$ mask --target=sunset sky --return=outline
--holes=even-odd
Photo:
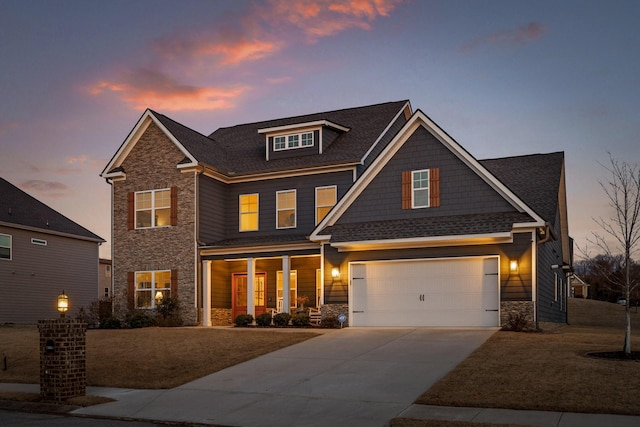
[[[110,187],[98,176],[148,106],[207,136],[219,127],[316,112],[406,99],[429,116],[478,159],[547,152],[565,151],[570,233],[581,247],[595,226],[592,217],[610,216],[598,181],[607,180],[608,151],[616,158],[638,164],[640,155],[640,1],[595,1],[323,0],[221,1],[187,0],[33,1],[0,0],[0,176],[97,234],[110,241]],[[101,247],[101,256],[110,258],[110,242]]]

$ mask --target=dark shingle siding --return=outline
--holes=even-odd
[[[0,178],[0,222],[36,228],[46,231],[62,233],[104,242],[104,239],[93,233],[21,190],[4,179]]]

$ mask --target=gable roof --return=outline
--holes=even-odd
[[[60,234],[97,242],[105,242],[105,240],[56,211],[0,177],[0,224],[25,228],[38,229],[45,233]]]
[[[153,110],[146,110],[101,174],[105,178],[115,178],[123,174],[120,166],[139,138],[151,123],[155,123],[186,156],[180,167],[203,165],[229,177],[325,166],[361,164],[371,149],[388,130],[391,122],[397,119],[406,108],[411,108],[408,100],[372,105],[311,114],[221,128],[207,137]],[[319,155],[304,155],[270,160],[266,159],[264,130],[272,128],[279,128],[314,122],[330,123],[332,127],[337,127],[345,130]]]
[[[417,110],[409,120],[371,165],[349,190],[346,194],[315,229],[310,236],[310,240],[323,240],[330,234],[330,227],[334,226],[340,217],[356,199],[359,195],[410,137],[418,127],[422,126],[489,185],[509,203],[514,207],[514,211],[524,214],[519,217],[522,222],[518,221],[519,226],[542,226],[546,222],[533,208],[528,205],[513,191],[494,175],[451,137],[420,110]],[[415,225],[405,224],[409,229]]]

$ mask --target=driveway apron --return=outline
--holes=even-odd
[[[366,328],[346,328],[337,330],[223,370],[170,390],[131,390],[112,396],[119,401],[76,410],[79,414],[250,427],[255,426],[325,426],[330,425],[369,426],[383,426],[409,406],[418,396],[470,354],[498,329]]]

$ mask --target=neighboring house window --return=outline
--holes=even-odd
[[[239,219],[240,225],[239,227],[240,231],[254,231],[258,230],[259,218],[259,194],[247,194],[239,196]]]
[[[36,245],[43,246],[47,246],[47,241],[43,239],[32,238],[31,241],[31,243]]]
[[[290,228],[296,228],[296,190],[287,190],[285,191],[279,191],[276,193],[277,229]]]
[[[297,304],[297,270],[290,270],[290,301],[289,299],[290,306],[290,310],[296,308]],[[287,310],[283,310],[283,271],[277,271],[277,308],[278,312],[288,312]]]
[[[337,186],[327,186],[325,187],[316,187],[315,191],[316,191],[315,197],[316,207],[316,218],[315,223],[316,225],[323,220],[326,215],[337,202]]]
[[[111,277],[111,267],[110,265],[106,265],[105,272],[105,276],[107,277]]]
[[[426,169],[413,171],[407,171],[402,173],[402,208],[405,209],[431,208],[440,206],[440,179],[439,168]]]
[[[169,269],[165,271],[147,271],[135,273],[135,308],[142,309],[151,309],[155,308],[157,303],[163,299],[171,296],[172,273]]]
[[[12,252],[12,236],[10,235],[0,234],[0,259],[7,259],[11,260]]]
[[[279,136],[273,138],[273,147],[274,151],[299,148],[305,147],[309,147],[314,145],[314,139],[313,132],[304,132],[301,133]]]
[[[173,226],[177,225],[177,187],[170,188],[129,193],[129,229],[138,228],[148,228]]]

